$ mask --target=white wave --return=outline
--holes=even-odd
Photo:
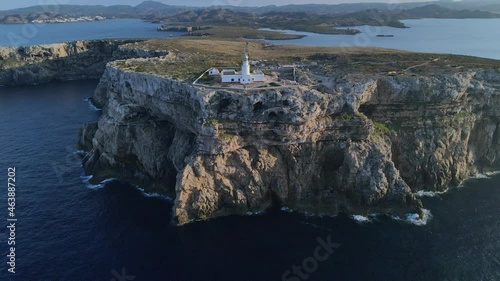
[[[104,188],[106,186],[103,184],[92,184],[88,183],[87,186],[87,188],[95,190]]]
[[[102,111],[102,109],[96,107],[92,102],[91,98],[85,98],[84,100],[87,102],[91,110],[98,111]]]
[[[415,193],[415,196],[420,197],[436,197],[434,196],[445,194],[450,189],[447,189],[443,191],[429,191],[421,190]]]
[[[83,150],[77,150],[73,152],[73,154],[78,155],[84,155],[86,152]]]
[[[113,178],[109,178],[107,179],[106,179],[100,182],[102,184],[104,184],[112,182],[117,180],[119,179]]]
[[[474,175],[476,176],[470,177],[473,179],[489,179],[490,177],[489,175],[485,174],[477,173],[479,174]]]
[[[402,218],[398,216],[391,216],[394,220],[401,221],[419,226],[423,226],[427,224],[427,223],[432,217],[432,215],[430,211],[426,209],[423,209],[422,214],[423,212],[423,216],[421,217],[417,214],[405,214],[403,218]]]
[[[492,177],[500,174],[500,171],[490,171],[492,172],[479,173],[474,176],[470,177],[473,179],[488,179]]]
[[[264,211],[257,211],[255,212],[247,212],[246,214],[249,216],[256,216],[264,214]]]
[[[360,223],[364,223],[371,222],[370,218],[360,215],[352,215],[351,218]]]
[[[290,213],[294,211],[293,210],[287,207],[282,207],[281,210],[282,211]]]
[[[86,175],[81,175],[80,178],[84,181],[82,182],[86,182],[86,183],[90,181],[91,178],[92,180],[93,176],[94,175],[84,176]]]
[[[98,189],[104,188],[106,184],[111,182],[117,180],[116,178],[110,178],[102,180],[99,184],[91,184],[90,181],[93,177],[92,175],[88,176],[81,176],[82,179],[85,184],[86,182],[87,188],[95,190]]]
[[[145,189],[144,189],[137,185],[133,185],[136,189],[140,191],[143,196],[148,197],[154,198],[158,198],[171,202],[175,201],[170,197],[162,194],[161,194],[153,192],[151,193],[146,192]]]

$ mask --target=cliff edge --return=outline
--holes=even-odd
[[[143,185],[148,189],[175,197],[173,220],[179,224],[232,214],[244,214],[262,211],[274,205],[309,213],[334,215],[339,213],[360,214],[378,213],[399,215],[411,213],[422,214],[422,203],[414,194],[420,190],[444,190],[479,172],[499,167],[500,123],[498,105],[500,101],[500,71],[496,68],[472,69],[456,68],[431,75],[372,73],[357,73],[353,71],[325,71],[324,66],[329,63],[318,55],[312,59],[322,62],[321,83],[312,82],[311,77],[318,77],[319,67],[301,71],[299,86],[241,91],[228,89],[192,86],[191,82],[166,75],[134,71],[117,61],[108,65],[94,96],[95,102],[104,109],[98,124],[87,124],[81,130],[79,147],[87,151],[84,161],[85,168],[96,182],[112,177]],[[165,64],[180,55],[171,53],[154,63]]]

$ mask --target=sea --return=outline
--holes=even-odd
[[[316,217],[274,208],[264,213],[225,217],[183,226],[171,225],[172,199],[154,194],[145,194],[139,186],[111,180],[99,185],[90,185],[84,174],[76,146],[78,130],[83,123],[97,121],[101,113],[87,101],[99,81],[93,80],[86,81],[54,82],[45,85],[0,88],[0,239],[0,280],[29,281],[97,281],[258,280],[340,280],[410,280],[441,281],[500,280],[500,174],[481,175],[465,182],[462,187],[441,194],[427,193],[423,199],[425,207],[431,213],[426,221],[379,216],[367,217],[356,216]],[[15,226],[15,273],[8,272],[10,251],[8,223],[9,218],[7,180],[9,168],[15,168],[16,187]],[[46,43],[63,41],[73,36],[74,24],[60,24],[46,27],[67,31],[43,36]],[[96,34],[101,30],[99,23],[81,23],[85,30],[97,27]],[[128,33],[130,37],[145,36],[144,32]]]
[[[49,24],[0,24],[0,46],[25,46],[65,42],[77,40],[107,39],[134,38],[166,38],[183,36],[184,32],[172,32],[156,31],[162,24],[156,24],[137,19],[110,19],[110,20],[87,22],[61,23]]]
[[[359,29],[361,33],[354,35],[329,35],[287,30],[278,30],[284,33],[305,35],[303,39],[293,40],[270,40],[266,41],[275,44],[291,44],[311,46],[333,46],[337,47],[368,46],[406,50],[410,51],[466,55],[497,59],[500,59],[500,19],[419,19],[415,20],[405,20],[401,21],[409,28],[401,28],[370,26],[355,26],[350,28]],[[393,35],[393,37],[379,37],[384,35]]]

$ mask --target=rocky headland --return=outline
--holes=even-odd
[[[99,79],[104,72],[107,63],[114,60],[126,58],[155,57],[167,54],[163,51],[157,51],[153,50],[145,51],[141,49],[134,48],[134,43],[141,42],[141,40],[93,40],[91,41],[76,41],[72,42],[22,47],[0,47],[0,86],[6,86],[29,85],[45,83],[55,80],[70,80]],[[122,47],[126,44],[131,44],[126,48]]]
[[[182,76],[180,68],[189,64],[191,59],[184,49],[173,43],[163,45],[166,49],[158,58],[124,59],[108,63],[93,97],[94,104],[103,109],[99,122],[84,125],[80,132],[78,148],[85,151],[83,161],[86,172],[93,176],[92,181],[99,182],[107,178],[116,178],[174,198],[173,221],[178,224],[228,215],[260,212],[274,206],[315,214],[335,215],[341,213],[365,215],[371,213],[399,215],[424,213],[422,203],[415,195],[420,190],[443,191],[478,173],[499,168],[500,138],[500,62],[458,56],[428,55],[359,49],[345,50],[310,49],[309,55],[301,54],[303,67],[297,71],[298,86],[273,89],[238,90],[193,86],[191,78]],[[250,49],[253,54],[284,53],[293,47],[273,47],[255,42]],[[190,46],[189,52],[200,59],[205,42],[200,40],[195,48],[186,40],[178,39]],[[119,47],[124,51],[138,44],[149,55],[152,49],[137,42]],[[227,42],[224,48],[231,52],[232,44],[242,47],[240,42]],[[200,63],[189,68],[195,73],[206,66]],[[429,61],[415,63],[415,56]],[[387,61],[382,66],[376,59]],[[398,64],[407,61],[408,65]]]
[[[353,214],[384,213],[396,214],[419,213],[423,205],[413,194],[421,189],[441,191],[459,184],[468,177],[499,165],[500,146],[499,113],[496,105],[500,102],[499,82],[500,71],[479,70],[429,77],[342,77],[346,81],[337,85],[337,93],[324,93],[305,86],[292,89],[252,91],[247,93],[195,88],[186,83],[149,74],[126,71],[109,65],[93,98],[105,110],[98,124],[89,124],[82,129],[80,146],[89,152],[84,160],[86,170],[95,176],[97,181],[116,176],[129,181],[154,186],[156,190],[166,194],[175,194],[174,217],[177,224],[224,215],[262,211],[274,204],[298,211],[334,215],[340,212]]]

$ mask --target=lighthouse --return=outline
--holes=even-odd
[[[241,73],[244,78],[246,76],[248,79],[250,76],[250,68],[249,57],[248,42],[246,43],[245,52],[243,56],[243,63],[241,69]]]
[[[247,41],[245,48],[245,51],[243,55],[243,62],[241,67],[241,71],[238,72],[234,69],[223,69],[220,73],[222,83],[230,83],[237,82],[243,84],[250,84],[254,82],[263,82],[265,77],[264,73],[260,70],[251,71],[249,59],[249,46]],[[217,75],[217,69],[213,68],[210,71],[210,75]]]

